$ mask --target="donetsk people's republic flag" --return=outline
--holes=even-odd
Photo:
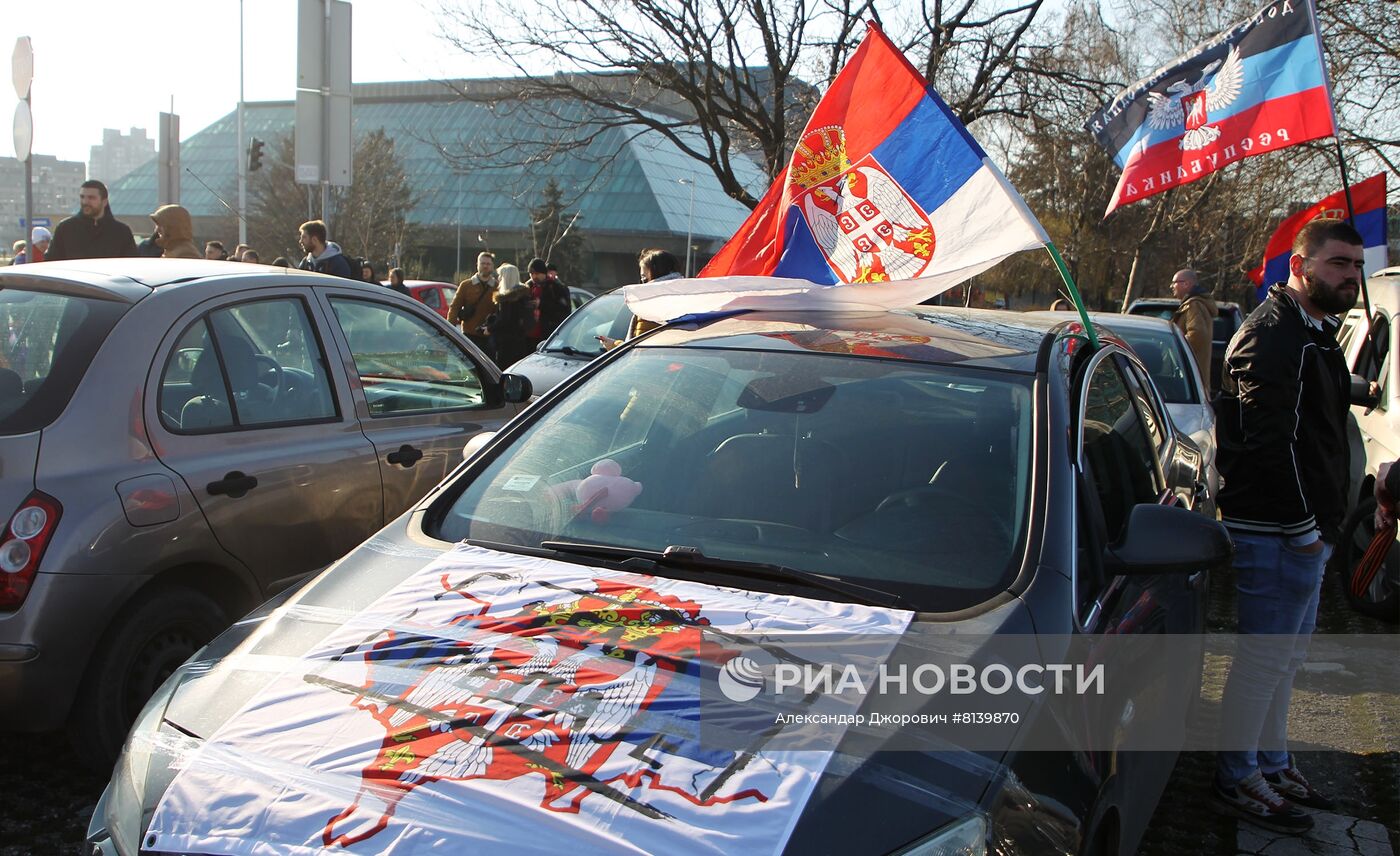
[[[1339,191],[1285,219],[1271,238],[1265,250],[1263,265],[1249,272],[1249,277],[1261,288],[1287,279],[1289,274],[1288,261],[1292,253],[1292,244],[1299,230],[1311,220],[1324,217],[1347,219],[1347,203],[1345,191]],[[1387,224],[1386,211],[1387,193],[1385,172],[1351,186],[1352,204],[1354,208],[1353,226],[1362,234],[1364,245],[1364,270],[1371,275],[1387,265]]]
[[[729,309],[861,305],[908,306],[948,289],[1015,252],[1044,245],[1046,234],[1014,189],[937,94],[874,24],[814,111],[797,143],[791,161],[741,228],[701,272],[702,279],[678,280],[628,287],[628,306],[641,317],[663,321],[687,313]]]
[[[1201,44],[1190,53],[1132,85],[1092,115],[1085,125],[1123,170],[1105,215],[1121,206],[1196,180],[1237,160],[1335,134],[1335,119],[1311,0],[1273,0],[1247,19]]]

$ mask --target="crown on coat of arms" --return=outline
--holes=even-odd
[[[797,144],[790,176],[792,183],[806,190],[832,180],[853,167],[847,155],[844,131],[840,126],[833,125],[819,128],[805,134]]]

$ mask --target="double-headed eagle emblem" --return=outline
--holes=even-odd
[[[1194,84],[1185,80],[1176,81],[1167,87],[1167,94],[1148,92],[1149,108],[1146,120],[1149,127],[1156,130],[1186,129],[1179,142],[1180,149],[1189,151],[1203,148],[1216,140],[1221,133],[1218,127],[1207,124],[1209,114],[1224,108],[1236,100],[1242,90],[1244,71],[1238,47],[1231,48],[1227,56],[1206,66],[1198,80]]]

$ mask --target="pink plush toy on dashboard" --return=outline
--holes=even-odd
[[[605,524],[612,512],[628,508],[644,488],[641,483],[622,476],[620,464],[610,459],[601,459],[593,465],[588,478],[561,483],[552,490],[562,498],[572,498],[578,503],[574,510],[576,514],[589,513],[594,523]]]

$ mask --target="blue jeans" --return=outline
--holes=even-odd
[[[1288,767],[1287,718],[1295,672],[1306,656],[1310,636],[1314,630],[1324,567],[1332,551],[1330,544],[1314,555],[1287,546],[1285,537],[1232,533],[1236,548],[1235,562],[1239,643],[1223,695],[1220,720],[1221,750],[1216,757],[1219,783],[1230,787],[1256,771],[1271,773]]]

